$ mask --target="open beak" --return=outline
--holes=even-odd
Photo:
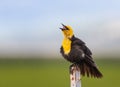
[[[69,29],[65,26],[67,25],[62,24],[63,28],[59,28],[63,31],[63,30],[67,30]]]

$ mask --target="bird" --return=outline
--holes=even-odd
[[[62,28],[59,29],[62,31],[64,37],[62,43],[61,47],[60,48],[60,52],[64,58],[65,59],[70,62],[73,64],[71,65],[77,65],[79,67],[81,75],[84,76],[90,77],[99,78],[103,77],[102,73],[99,70],[97,66],[92,57],[92,53],[90,49],[87,47],[85,42],[84,42],[80,39],[75,36],[73,30],[71,26],[62,24]]]

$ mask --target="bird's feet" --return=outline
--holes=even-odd
[[[71,74],[73,74],[73,71],[76,70],[80,70],[78,66],[78,64],[74,63],[71,65],[70,65],[69,69]]]

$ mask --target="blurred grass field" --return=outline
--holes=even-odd
[[[70,87],[69,75],[69,67],[70,63],[62,59],[0,59],[0,87]],[[104,76],[102,79],[97,79],[82,77],[82,87],[120,87],[120,59],[107,59],[101,58],[103,59],[99,59],[95,60],[100,69]]]

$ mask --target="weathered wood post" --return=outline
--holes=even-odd
[[[81,87],[81,81],[80,72],[80,68],[76,65],[71,65],[70,68],[70,87]]]

